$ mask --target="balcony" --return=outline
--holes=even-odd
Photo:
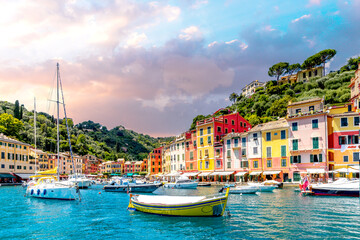
[[[317,110],[315,111],[311,111],[303,113],[302,112],[295,114],[288,114],[287,117],[289,119],[293,118],[297,118],[307,116],[316,115],[324,113],[324,111],[322,110]]]

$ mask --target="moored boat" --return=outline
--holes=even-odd
[[[148,193],[152,193],[162,185],[161,183],[145,183],[141,184],[131,183],[127,183],[129,184],[115,185],[108,185],[104,186],[104,190],[107,192],[125,192],[125,193],[129,192]]]
[[[249,182],[248,185],[251,186],[256,186],[259,190],[261,192],[271,192],[278,187],[275,186],[273,185],[266,185],[262,183],[255,183]]]
[[[311,190],[314,195],[333,196],[344,196],[359,197],[360,188],[359,185],[359,180],[350,181],[345,179],[341,179],[332,183],[322,184],[313,185],[311,186]]]
[[[229,193],[232,194],[254,194],[259,191],[259,188],[256,186],[237,186],[233,188],[230,188]]]
[[[147,213],[153,214],[173,216],[190,216],[194,217],[217,216],[221,216],[224,214],[227,202],[229,192],[229,188],[225,191],[227,192],[209,196],[179,196],[157,195],[130,195],[129,210],[135,210]]]
[[[193,181],[188,178],[189,177],[184,176],[180,176],[175,182],[176,183],[168,183],[164,184],[164,187],[167,188],[187,189],[196,189],[198,185],[198,183],[197,181]]]
[[[70,175],[68,180],[66,181],[69,182],[71,184],[77,184],[80,189],[85,189],[90,187],[91,185],[91,181],[93,181],[89,179],[83,174],[72,174],[74,175]]]

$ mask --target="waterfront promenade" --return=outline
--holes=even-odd
[[[56,201],[32,199],[23,197],[24,191],[21,187],[0,187],[0,213],[2,217],[0,224],[0,233],[1,239],[123,239],[307,239],[311,238],[320,239],[360,239],[360,198],[333,197],[304,197],[294,192],[292,188],[288,188],[276,190],[272,193],[263,193],[256,195],[233,195],[229,197],[228,205],[231,215],[217,218],[201,218],[167,217],[127,211],[129,196],[121,193],[106,193],[98,189],[81,190],[83,200],[79,202]],[[218,191],[219,187],[212,187],[195,190],[169,190],[174,194],[185,194],[189,195],[208,194]]]

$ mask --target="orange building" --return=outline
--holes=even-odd
[[[155,175],[162,172],[162,151],[163,147],[161,147],[154,149],[149,155],[148,163],[149,167],[149,171],[150,175]]]

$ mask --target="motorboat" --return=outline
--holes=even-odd
[[[198,187],[209,187],[213,185],[209,182],[201,182],[203,183],[198,183]]]
[[[80,189],[85,189],[90,187],[91,185],[92,180],[88,179],[85,175],[81,174],[72,174],[74,175],[70,175],[67,181],[64,181],[72,184],[77,184]]]
[[[80,200],[80,196],[79,189],[76,184],[72,185],[67,183],[59,182],[55,176],[45,176],[39,178],[36,183],[29,184],[26,190],[26,196],[34,198],[48,199],[67,200]]]
[[[278,187],[274,186],[275,185],[266,185],[263,183],[248,182],[249,187],[250,186],[254,186],[257,187],[260,192],[271,192]]]
[[[190,180],[188,177],[184,176],[179,176],[174,183],[167,183],[163,186],[166,188],[186,189],[196,189],[198,185],[198,182],[196,181]]]
[[[135,182],[131,182],[127,179],[123,179],[119,178],[117,179],[118,181],[117,182],[113,182],[109,185],[105,185],[103,189],[107,192],[126,192],[124,193],[130,192],[147,193],[151,193],[153,192],[161,186],[162,186],[162,183],[152,183],[138,182],[140,183]]]
[[[130,195],[130,199],[128,209],[153,214],[172,216],[204,217],[207,216],[221,216],[224,214],[228,198],[229,188],[227,188],[225,193],[221,193],[209,196],[179,196],[157,195]]]
[[[268,185],[275,186],[277,188],[281,188],[283,187],[283,183],[281,182],[280,182],[273,180],[267,180],[261,183],[264,185]]]
[[[232,194],[254,194],[259,191],[259,188],[256,186],[238,186],[230,188],[229,193]]]
[[[313,195],[334,196],[344,196],[359,197],[360,188],[359,185],[359,180],[352,180],[350,181],[346,179],[341,179],[339,180],[332,182],[334,183],[321,184],[311,185],[310,189],[312,190]]]

